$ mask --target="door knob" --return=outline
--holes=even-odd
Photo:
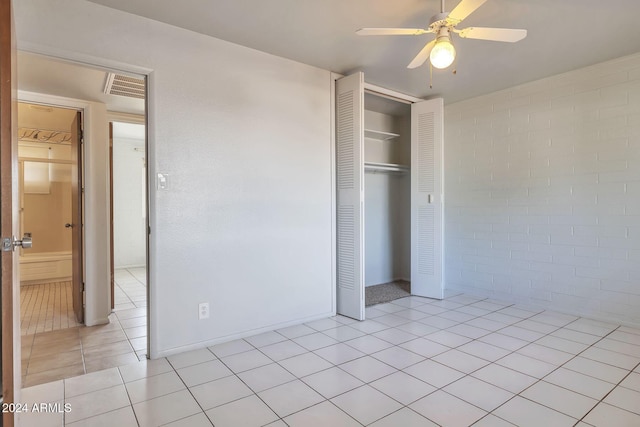
[[[66,223],[65,226],[65,228],[72,228],[73,226],[74,225],[70,223]]]
[[[28,249],[32,248],[32,237],[29,235],[25,234],[22,239],[23,240],[14,240],[13,244],[15,248],[16,247],[20,246],[24,249]]]

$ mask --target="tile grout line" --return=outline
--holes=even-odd
[[[463,399],[448,392],[444,388],[457,381],[468,376],[472,376],[473,373],[487,366],[495,364],[499,361],[514,353],[517,353],[530,358],[537,360],[536,358],[518,352],[522,349],[532,344],[536,344],[547,349],[572,355],[573,356],[540,378],[534,377],[537,380],[532,384],[522,390],[518,393],[514,393],[512,397],[497,407],[490,411],[486,411],[482,408],[478,408],[487,413],[482,417],[479,420],[484,418],[490,414],[497,417],[494,413],[496,410],[517,396],[518,396],[559,413],[564,414],[564,413],[556,410],[540,403],[520,395],[525,391],[544,380],[549,375],[565,365],[575,359],[588,350],[594,348],[601,348],[595,346],[603,340],[608,338],[627,344],[631,344],[624,341],[620,341],[614,338],[609,338],[611,334],[619,330],[622,327],[619,325],[614,329],[602,336],[595,335],[578,330],[569,328],[566,327],[582,320],[591,320],[587,318],[578,317],[562,326],[537,321],[534,317],[546,312],[550,310],[543,310],[524,318],[520,318],[516,322],[508,324],[499,329],[493,330],[487,330],[478,326],[472,325],[468,323],[476,319],[482,318],[488,315],[499,312],[508,308],[514,307],[518,304],[510,304],[494,310],[489,310],[485,313],[480,315],[468,313],[464,311],[459,311],[459,309],[467,306],[471,306],[480,302],[489,301],[489,298],[484,298],[463,304],[455,308],[449,308],[443,313],[454,311],[469,315],[474,317],[461,322],[457,320],[450,319],[456,323],[445,328],[437,327],[437,330],[424,335],[417,335],[404,331],[408,334],[414,336],[410,341],[418,339],[424,339],[431,341],[427,337],[432,334],[442,331],[446,331],[453,334],[459,335],[469,340],[468,342],[451,347],[447,345],[448,349],[440,353],[427,357],[408,349],[399,346],[408,341],[404,341],[396,344],[374,335],[380,332],[393,330],[398,328],[403,325],[409,324],[414,322],[421,323],[419,320],[415,320],[397,315],[394,316],[403,317],[404,323],[393,326],[385,323],[375,321],[375,318],[370,320],[385,327],[378,331],[364,332],[355,328],[351,328],[364,334],[361,337],[351,338],[347,340],[341,340],[335,339],[336,343],[331,344],[314,350],[311,350],[301,345],[294,341],[297,338],[314,334],[320,333],[327,337],[334,338],[325,333],[325,332],[331,329],[336,329],[345,326],[350,326],[350,324],[345,324],[334,319],[337,316],[329,317],[337,322],[334,327],[322,330],[316,329],[305,324],[302,324],[314,330],[308,333],[290,338],[277,331],[272,331],[283,337],[283,340],[278,342],[265,345],[258,347],[243,339],[239,339],[248,344],[254,350],[258,350],[258,352],[264,356],[274,364],[278,366],[293,375],[294,379],[279,385],[274,386],[262,391],[265,391],[297,380],[301,381],[305,384],[312,390],[320,395],[325,400],[323,400],[308,407],[300,409],[293,413],[286,416],[289,416],[305,410],[316,405],[329,401],[331,404],[351,418],[354,418],[332,402],[331,399],[326,398],[312,387],[305,383],[301,376],[300,378],[280,363],[295,357],[307,354],[314,354],[324,360],[326,360],[315,353],[316,350],[339,344],[344,344],[358,351],[360,350],[346,343],[349,341],[368,336],[384,341],[390,345],[388,348],[375,351],[371,353],[367,352],[363,352],[363,355],[336,365],[332,362],[327,360],[331,367],[317,371],[308,375],[311,375],[331,369],[336,368],[350,375],[351,375],[340,366],[344,364],[367,357],[372,357],[376,360],[384,364],[393,368],[394,372],[387,374],[368,382],[364,381],[362,385],[356,387],[356,389],[364,385],[368,385],[395,402],[397,402],[402,406],[398,409],[380,418],[384,418],[405,408],[412,411],[412,409],[408,406],[436,391],[441,391],[462,401],[475,407],[477,406]],[[479,357],[464,350],[459,350],[459,348],[469,343],[476,342],[480,342],[487,345],[494,345],[479,340],[483,337],[496,333],[512,326],[516,326],[526,331],[534,332],[543,335],[530,342],[529,338],[522,340],[526,342],[524,345],[513,350],[507,349],[498,346],[494,346],[504,351],[508,351],[508,353],[498,359],[492,360],[488,360],[481,357],[479,358],[488,363],[477,369],[468,373],[460,371],[447,365],[442,364],[459,372],[464,376],[440,387],[436,387],[436,389],[430,393],[406,405],[401,402],[399,402],[384,392],[372,386],[371,383],[387,377],[398,372],[402,372],[409,367],[427,360],[431,360],[439,355],[452,350],[456,350],[470,356]],[[559,339],[585,345],[584,343],[572,340],[567,338],[557,337],[551,334],[565,328],[571,331],[599,337],[596,341],[591,343],[585,348],[577,353],[569,352],[545,345],[546,344],[538,344],[538,341],[549,336],[553,336]],[[401,369],[395,367],[382,360],[378,359],[373,356],[374,354],[394,348],[399,348],[411,353],[418,355],[424,359],[419,362],[413,363]],[[273,359],[263,352],[262,348],[267,346],[288,342],[298,345],[303,348],[305,352],[279,360]],[[464,325],[485,330],[487,333],[476,338],[471,337],[447,330],[460,325]],[[223,378],[234,376],[242,382],[252,393],[254,395],[258,397],[262,403],[269,407],[269,405],[250,387],[239,377],[238,373],[234,372],[222,359],[215,354],[211,347],[207,347],[208,351],[213,354],[214,358],[221,363],[232,373]],[[543,333],[534,329],[530,329],[516,325],[529,320],[544,325],[556,328],[546,333]],[[635,367],[628,371],[624,377],[615,384],[611,390],[595,404],[593,408],[584,415],[582,417],[577,423],[581,421],[599,404],[603,402],[605,398],[617,388],[625,379],[629,377],[640,364],[640,363],[635,365]],[[203,412],[204,410],[191,391],[191,390],[177,372],[175,366],[167,359],[168,364],[179,378]],[[134,407],[123,379],[122,374],[119,369],[119,374],[127,393],[131,407]],[[441,317],[439,312],[438,314],[430,314],[421,319],[422,320],[433,317]],[[593,359],[588,358],[586,359],[627,370],[624,368],[620,368],[615,365],[611,365],[607,362],[603,362]],[[418,307],[412,307],[400,305],[398,303],[398,307],[402,307],[403,310],[412,310]],[[251,350],[247,350],[225,356],[226,357],[230,357],[244,352],[253,351]],[[570,389],[561,386],[557,386],[574,393],[582,394]],[[383,315],[379,316],[394,315],[395,312],[386,312]],[[355,389],[351,389],[335,396],[336,397]],[[236,399],[219,406],[222,406],[240,399]],[[615,351],[614,352],[622,355],[629,356],[629,355]],[[513,370],[509,367],[498,365],[506,369]],[[573,371],[584,375],[591,376],[578,371]],[[428,382],[418,379],[416,380],[429,384]],[[279,420],[283,420],[283,418],[276,414]],[[495,387],[502,388],[494,384],[488,383]],[[612,405],[615,407],[623,410],[625,409]],[[544,362],[553,365],[556,363]],[[440,363],[440,362],[433,360],[434,363]],[[525,376],[530,374],[521,373]],[[507,337],[514,338],[509,335],[506,335]],[[199,364],[198,362],[197,364],[188,366],[195,366]],[[485,380],[477,379],[482,382]],[[443,319],[447,319],[446,317],[442,317]],[[437,343],[435,340],[431,342]],[[64,382],[65,386],[66,388],[66,382]],[[356,420],[360,425],[362,424]],[[483,307],[482,310],[486,310]],[[258,367],[251,369],[257,369]],[[516,372],[522,372],[514,370]],[[421,413],[420,415],[424,417]]]
[[[521,395],[524,391],[530,388],[542,381],[546,377],[557,370],[564,365],[577,357],[582,353],[595,346],[595,344],[599,342],[604,339],[620,327],[619,325],[617,328],[611,331],[586,348],[577,354],[573,356],[573,357],[557,367],[542,378],[538,378],[536,382],[535,382],[518,393],[513,393],[514,395],[509,399],[499,406],[495,408],[491,411],[486,411],[487,415],[485,417],[489,414],[496,416],[493,412],[500,407],[504,405],[508,402],[512,400],[517,396],[519,396],[524,399],[526,399],[530,401],[545,407],[553,411],[558,412],[562,414],[567,415],[561,412],[542,404],[538,402],[533,401]],[[538,338],[534,341],[530,341],[525,345],[517,349],[512,351],[508,354],[490,363],[493,364],[502,359],[507,357],[512,354],[517,353],[521,349],[529,345],[533,344],[543,338],[550,335],[560,329],[564,328],[573,323],[580,320],[585,318],[581,317],[577,317],[577,318],[563,326],[559,326],[550,324],[546,324],[549,326],[553,326],[557,328],[552,331],[542,336],[542,337]],[[513,324],[505,326],[504,328],[499,329],[495,331],[489,331],[489,333],[483,336],[488,335],[492,333],[496,333],[510,326],[518,325],[517,324],[527,320],[531,320],[531,318],[543,313],[549,310],[543,310],[519,321]],[[467,403],[476,407],[478,407],[472,403],[467,401],[457,396],[451,394],[444,390],[445,387],[461,379],[460,378],[444,386],[436,389],[446,393]],[[471,375],[484,367],[489,365],[489,364],[468,373],[463,372],[456,369],[448,366],[448,367],[457,371],[467,376]],[[513,306],[517,304],[512,304],[507,306],[500,309],[495,310],[480,316],[476,316],[474,319],[496,312],[500,311],[506,308]],[[467,344],[467,343],[457,346],[452,348],[451,349],[439,354],[442,354],[453,349],[456,349],[461,346]],[[457,323],[460,324],[465,324],[473,319],[469,319],[468,321]],[[467,306],[477,303],[475,302],[467,304],[462,307]],[[489,298],[486,298],[476,302],[482,302]],[[472,338],[470,342],[476,341],[479,339],[474,339]],[[455,311],[461,307],[455,308],[450,311]],[[553,350],[562,351],[562,350],[555,349],[548,347]],[[428,360],[432,360],[432,357],[425,359]],[[633,369],[626,375],[630,375]],[[566,389],[567,390],[576,393],[575,391]],[[524,373],[518,371],[514,371],[520,373],[524,374]],[[493,384],[490,384],[497,387],[502,388]],[[427,339],[426,336],[423,336],[423,338]],[[542,346],[547,347],[541,344],[537,344]],[[436,364],[440,362],[434,361]],[[507,370],[511,368],[505,367]],[[478,380],[485,382],[479,378]],[[479,409],[484,411],[484,409],[480,408]],[[457,326],[458,325],[454,325],[450,327]],[[594,407],[598,405],[599,401]],[[413,377],[419,380],[419,378]],[[614,390],[612,389],[609,393]],[[542,323],[541,321],[537,323]],[[530,329],[522,328],[528,330]],[[532,332],[537,332],[536,330]],[[579,330],[575,332],[580,332]],[[470,338],[469,336],[465,338]],[[420,361],[416,363],[421,363]],[[574,418],[569,415],[569,417]],[[527,357],[529,356],[523,355]],[[505,390],[509,392],[511,391]],[[387,396],[391,398],[393,397]],[[467,354],[469,353],[464,352]],[[526,374],[525,375],[531,376]],[[580,420],[576,421],[579,422]],[[445,328],[448,329],[450,328]],[[456,332],[451,332],[454,333]],[[477,337],[480,338],[482,337]],[[569,354],[571,353],[566,353]],[[544,362],[547,363],[549,362]],[[412,366],[414,365],[409,365]],[[446,366],[448,365],[443,365]],[[501,366],[503,365],[498,365]],[[410,375],[412,374],[407,374]],[[560,387],[563,388],[565,387]],[[582,393],[577,393],[580,394]],[[618,408],[621,409],[623,408]]]
[[[622,382],[624,382],[640,365],[639,361],[626,375],[615,384],[613,388],[612,388],[585,414],[583,416],[578,422],[584,422],[584,420],[596,407],[602,403],[608,404],[619,409],[624,411],[631,412],[625,409],[615,405],[603,401],[615,390],[620,387]],[[607,336],[613,333],[621,327],[619,325],[615,330],[611,331]],[[602,338],[603,340],[606,336]]]

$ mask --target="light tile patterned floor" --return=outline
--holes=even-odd
[[[116,311],[134,308],[147,307],[146,267],[135,267],[133,268],[119,268],[115,269],[114,274],[115,289],[114,290],[114,310]]]
[[[442,301],[410,297],[367,309],[368,320],[359,323],[341,316],[324,319],[157,360],[140,362],[24,389],[23,402],[68,402],[71,412],[50,414],[22,414],[23,426],[97,426],[101,425],[136,426],[333,426],[538,426],[640,426],[640,330],[466,295],[456,295]]]

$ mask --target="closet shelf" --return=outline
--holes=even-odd
[[[387,132],[373,130],[369,129],[365,129],[364,132],[365,138],[368,138],[380,140],[391,140],[396,138],[400,136],[399,134]]]
[[[409,166],[397,164],[385,163],[365,162],[364,164],[365,168],[365,172],[381,173],[385,172],[396,173],[406,173],[410,170]]]

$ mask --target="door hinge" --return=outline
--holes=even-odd
[[[79,140],[82,145],[84,142],[84,131],[81,129],[79,133]]]
[[[83,289],[82,294],[82,302],[83,306],[86,306],[86,293]]]

